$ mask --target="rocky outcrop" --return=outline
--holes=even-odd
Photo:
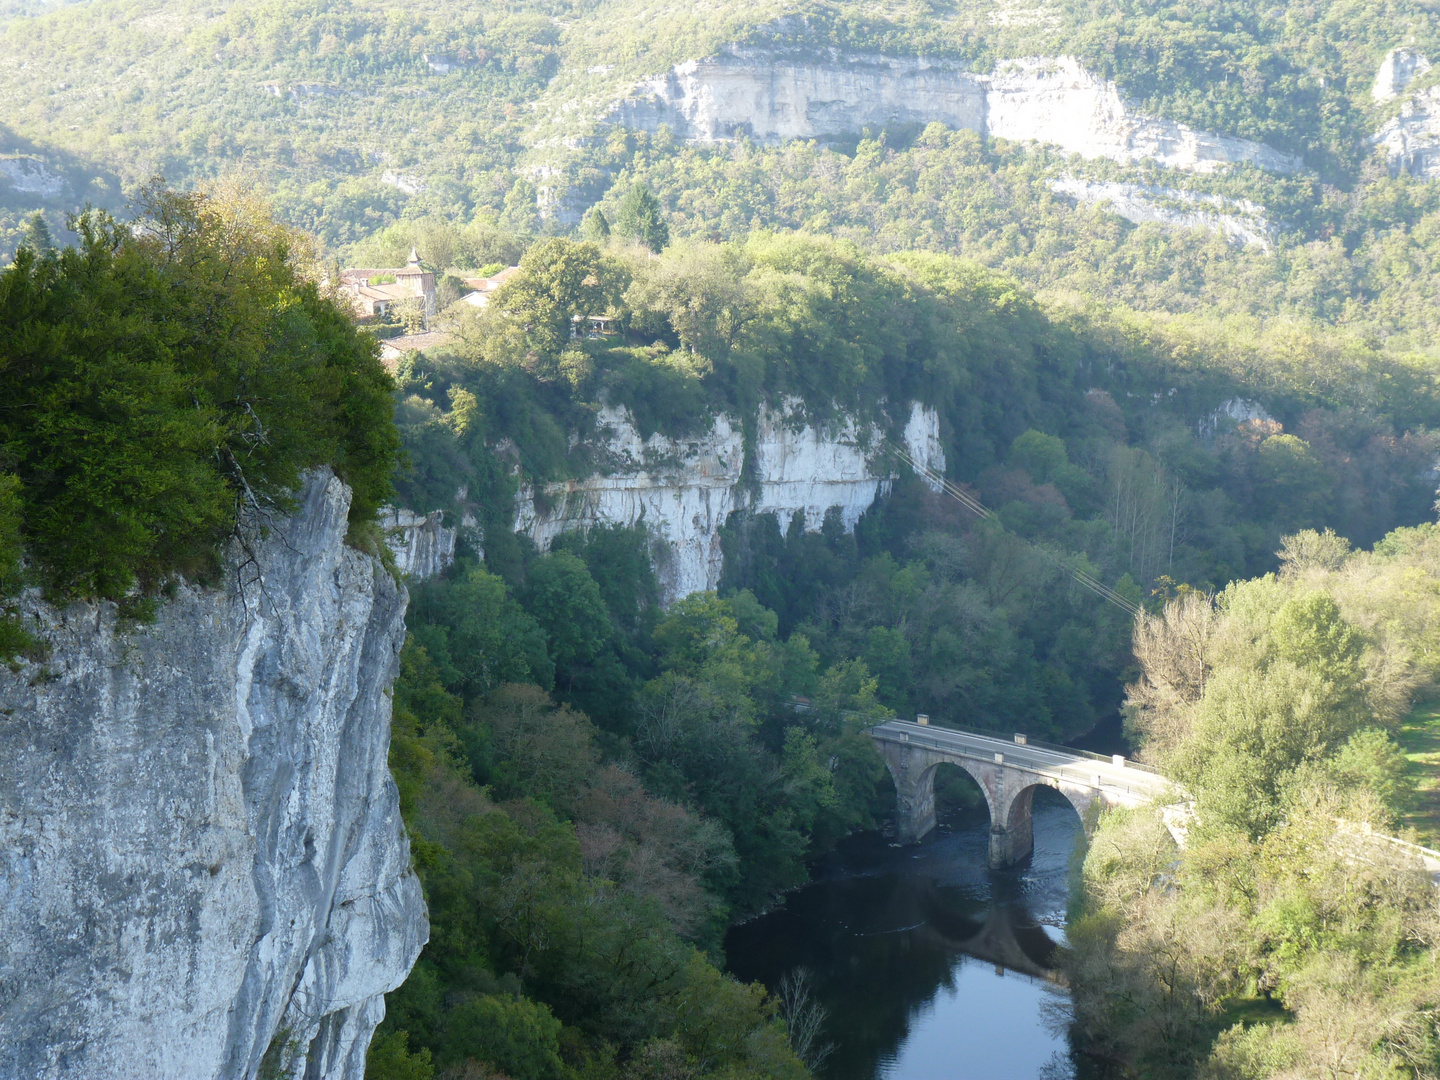
[[[707,431],[691,439],[672,439],[657,433],[643,440],[626,409],[608,406],[599,414],[601,471],[587,478],[547,485],[538,498],[531,487],[520,491],[515,527],[545,549],[560,532],[601,524],[644,525],[663,546],[656,567],[666,602],[718,585],[722,564],[720,529],[736,509],[777,514],[783,531],[797,512],[808,530],[818,530],[829,510],[836,509],[847,532],[891,483],[894,475],[878,464],[883,442],[881,432],[846,419],[826,428],[802,420],[798,401],[780,410],[763,410],[758,418],[752,477],[742,477],[745,454],[741,424],[731,416],[716,416]],[[943,473],[945,466],[937,412],[919,403],[912,405],[904,434],[907,452],[918,462]]]
[[[1194,130],[1181,123],[1138,115],[1114,83],[1089,73],[1072,57],[1001,60],[989,74],[970,72],[953,63],[841,53],[825,59],[801,60],[762,50],[737,49],[719,56],[682,63],[662,76],[643,82],[614,107],[608,119],[612,124],[653,131],[666,124],[687,141],[708,142],[744,136],[764,142],[837,135],[874,127],[937,122],[1008,140],[1041,142],[1089,158],[1104,158],[1128,164],[1151,161],[1170,168],[1205,172],[1230,164],[1250,164],[1281,173],[1299,169],[1299,159],[1258,143]]]
[[[1275,425],[1276,421],[1259,402],[1247,399],[1231,398],[1221,403],[1209,416],[1203,418],[1198,422],[1197,429],[1202,438],[1212,438],[1219,434],[1227,433],[1244,424],[1257,423],[1264,425]]]
[[[1369,141],[1383,153],[1392,171],[1426,179],[1440,178],[1440,86],[1434,86],[1414,94],[1402,105],[1400,113],[1381,126]]]
[[[1158,185],[1091,180],[1065,175],[1050,182],[1051,190],[1075,199],[1078,203],[1103,205],[1112,212],[1137,224],[1152,222],[1172,227],[1195,228],[1218,233],[1237,243],[1270,250],[1271,228],[1261,207],[1247,200],[1226,199],[1218,195],[1203,195]]]
[[[46,200],[56,199],[67,193],[68,185],[64,177],[53,171],[41,159],[30,157],[0,157],[0,184],[6,185],[16,193],[34,195]]]
[[[1400,96],[1413,80],[1427,72],[1431,66],[1428,58],[1412,49],[1402,47],[1390,50],[1382,60],[1371,88],[1371,98],[1378,103],[1388,102]]]
[[[437,576],[453,561],[457,539],[457,530],[443,525],[443,511],[434,511],[427,515],[421,515],[407,509],[386,507],[381,511],[380,524],[394,556],[397,569],[404,575],[420,580]]]
[[[150,625],[122,626],[112,604],[80,604],[57,610],[32,597],[28,606],[52,649],[47,661],[0,674],[0,1079],[195,1080],[273,1075],[329,1080],[361,1080],[370,1034],[385,1010],[382,995],[403,981],[427,937],[426,914],[387,765],[392,682],[403,637],[404,592],[376,560],[344,545],[350,491],[329,473],[309,477],[294,515],[231,545],[224,588],[179,587]]]
[[[1425,179],[1440,178],[1440,86],[1431,86],[1414,92],[1402,102],[1398,113],[1383,124],[1370,138],[1369,142],[1383,154],[1392,172],[1403,173]],[[1425,56],[1409,48],[1396,48],[1387,53],[1378,70],[1371,92],[1372,97],[1379,105],[1393,102],[1406,92],[1411,84],[1429,71],[1431,64]]]

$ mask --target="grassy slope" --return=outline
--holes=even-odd
[[[1404,720],[1398,739],[1409,760],[1407,778],[1414,785],[1415,797],[1413,804],[1401,818],[1401,827],[1414,828],[1421,843],[1433,847],[1440,846],[1440,699],[1419,703]]]

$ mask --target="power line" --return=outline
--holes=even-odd
[[[912,468],[916,472],[982,520],[996,516],[971,494],[953,483],[941,474],[915,460],[904,445],[889,437],[883,437],[884,446]],[[1023,538],[1019,538],[1044,558],[1065,572],[1078,584],[1099,597],[1124,611],[1133,618],[1143,610],[1136,604],[1093,576]],[[814,392],[814,384],[797,369],[787,373]],[[829,394],[817,394],[815,400],[829,399]]]
[[[904,446],[892,439],[885,438],[886,447],[921,476],[982,520],[996,516],[971,494],[950,481],[941,474],[917,461]],[[1031,543],[1032,549],[1067,573],[1084,588],[1134,617],[1140,614],[1141,608],[1133,602],[1082,569]]]

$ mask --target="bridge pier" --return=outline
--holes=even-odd
[[[1009,811],[1002,820],[993,814],[989,837],[988,865],[993,869],[1006,868],[1017,864],[1032,854],[1034,848],[1032,806],[1034,788],[1032,784],[1015,794],[1011,800]]]
[[[891,768],[897,791],[897,839],[902,843],[917,843],[936,826],[936,816],[934,790],[934,767],[919,763],[917,768],[908,768],[913,763],[907,758],[901,758],[899,772]]]

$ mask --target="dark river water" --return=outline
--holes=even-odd
[[[1029,862],[1013,871],[987,871],[988,819],[983,808],[951,815],[920,845],[893,848],[878,832],[854,837],[814,868],[813,883],[788,895],[778,909],[730,930],[725,943],[731,972],[746,981],[759,980],[774,990],[788,974],[803,970],[812,995],[827,1011],[823,1039],[835,1047],[818,1075],[827,1080],[1068,1080],[1073,1076],[1067,1035],[1069,1001],[1052,968],[1055,944],[1063,942],[1069,862],[1081,827],[1077,815],[1058,795],[1041,788],[1034,801],[1035,854]]]

